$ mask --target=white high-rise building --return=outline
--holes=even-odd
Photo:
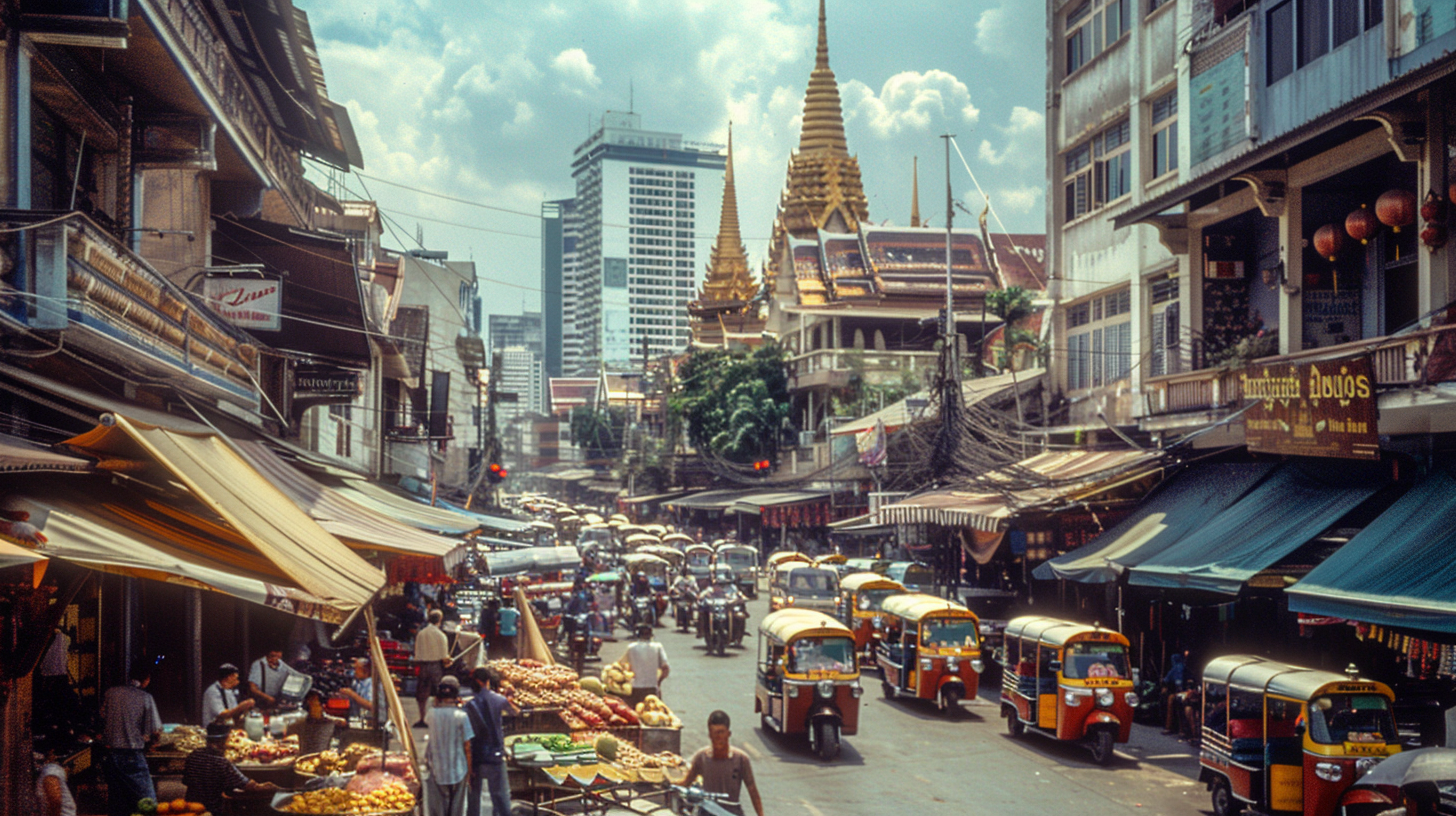
[[[577,182],[576,211],[581,223],[577,247],[578,290],[574,312],[582,349],[578,369],[589,369],[602,362],[613,369],[640,364],[644,350],[653,357],[684,350],[692,340],[686,304],[697,296],[698,274],[709,256],[718,221],[726,157],[720,145],[702,145],[684,141],[680,134],[642,130],[639,114],[608,112],[599,127],[575,152],[573,175]],[[565,339],[563,358],[567,357],[572,343]]]
[[[499,393],[515,395],[515,402],[501,401],[496,407],[496,418],[498,427],[504,427],[517,418],[537,416],[545,413],[544,399],[546,379],[543,360],[535,351],[522,346],[513,346],[497,350],[500,360],[499,378],[496,388]]]

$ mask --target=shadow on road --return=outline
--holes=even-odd
[[[839,757],[827,763],[811,753],[806,734],[786,735],[764,728],[761,723],[755,730],[760,736],[760,744],[780,762],[803,765],[848,766],[865,766],[864,757],[854,748],[853,737],[842,738]]]
[[[988,718],[986,714],[960,705],[950,712],[942,713],[934,701],[915,699],[906,697],[888,698],[881,695],[871,702],[891,707],[898,713],[906,714],[919,720],[941,722],[985,722]],[[867,688],[866,697],[870,696]]]

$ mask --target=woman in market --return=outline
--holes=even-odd
[[[316,690],[310,690],[305,696],[303,703],[307,713],[306,717],[289,724],[286,734],[299,736],[298,752],[305,755],[322,752],[331,746],[335,730],[339,727],[347,727],[347,721],[327,715],[324,710],[321,694]]]

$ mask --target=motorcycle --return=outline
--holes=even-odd
[[[693,624],[693,598],[689,595],[684,593],[674,594],[672,601],[672,608],[677,630],[681,632],[688,632]]]
[[[585,612],[563,615],[562,628],[565,638],[564,651],[568,663],[578,675],[582,674],[585,662],[594,651],[593,646],[594,637],[591,629],[590,614]]]
[[[657,625],[655,603],[651,596],[643,595],[638,595],[631,598],[629,609],[630,620],[632,630],[644,623],[655,627]]]
[[[701,631],[706,643],[707,652],[711,654],[726,655],[726,649],[732,635],[733,621],[733,611],[728,601],[721,598],[711,598],[702,602],[701,609],[702,624]]]

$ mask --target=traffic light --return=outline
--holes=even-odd
[[[491,484],[497,484],[505,480],[508,475],[508,470],[498,463],[492,462],[488,468],[488,478]]]
[[[753,463],[754,470],[757,472],[765,472],[771,469],[771,462],[768,460],[758,460]]]

